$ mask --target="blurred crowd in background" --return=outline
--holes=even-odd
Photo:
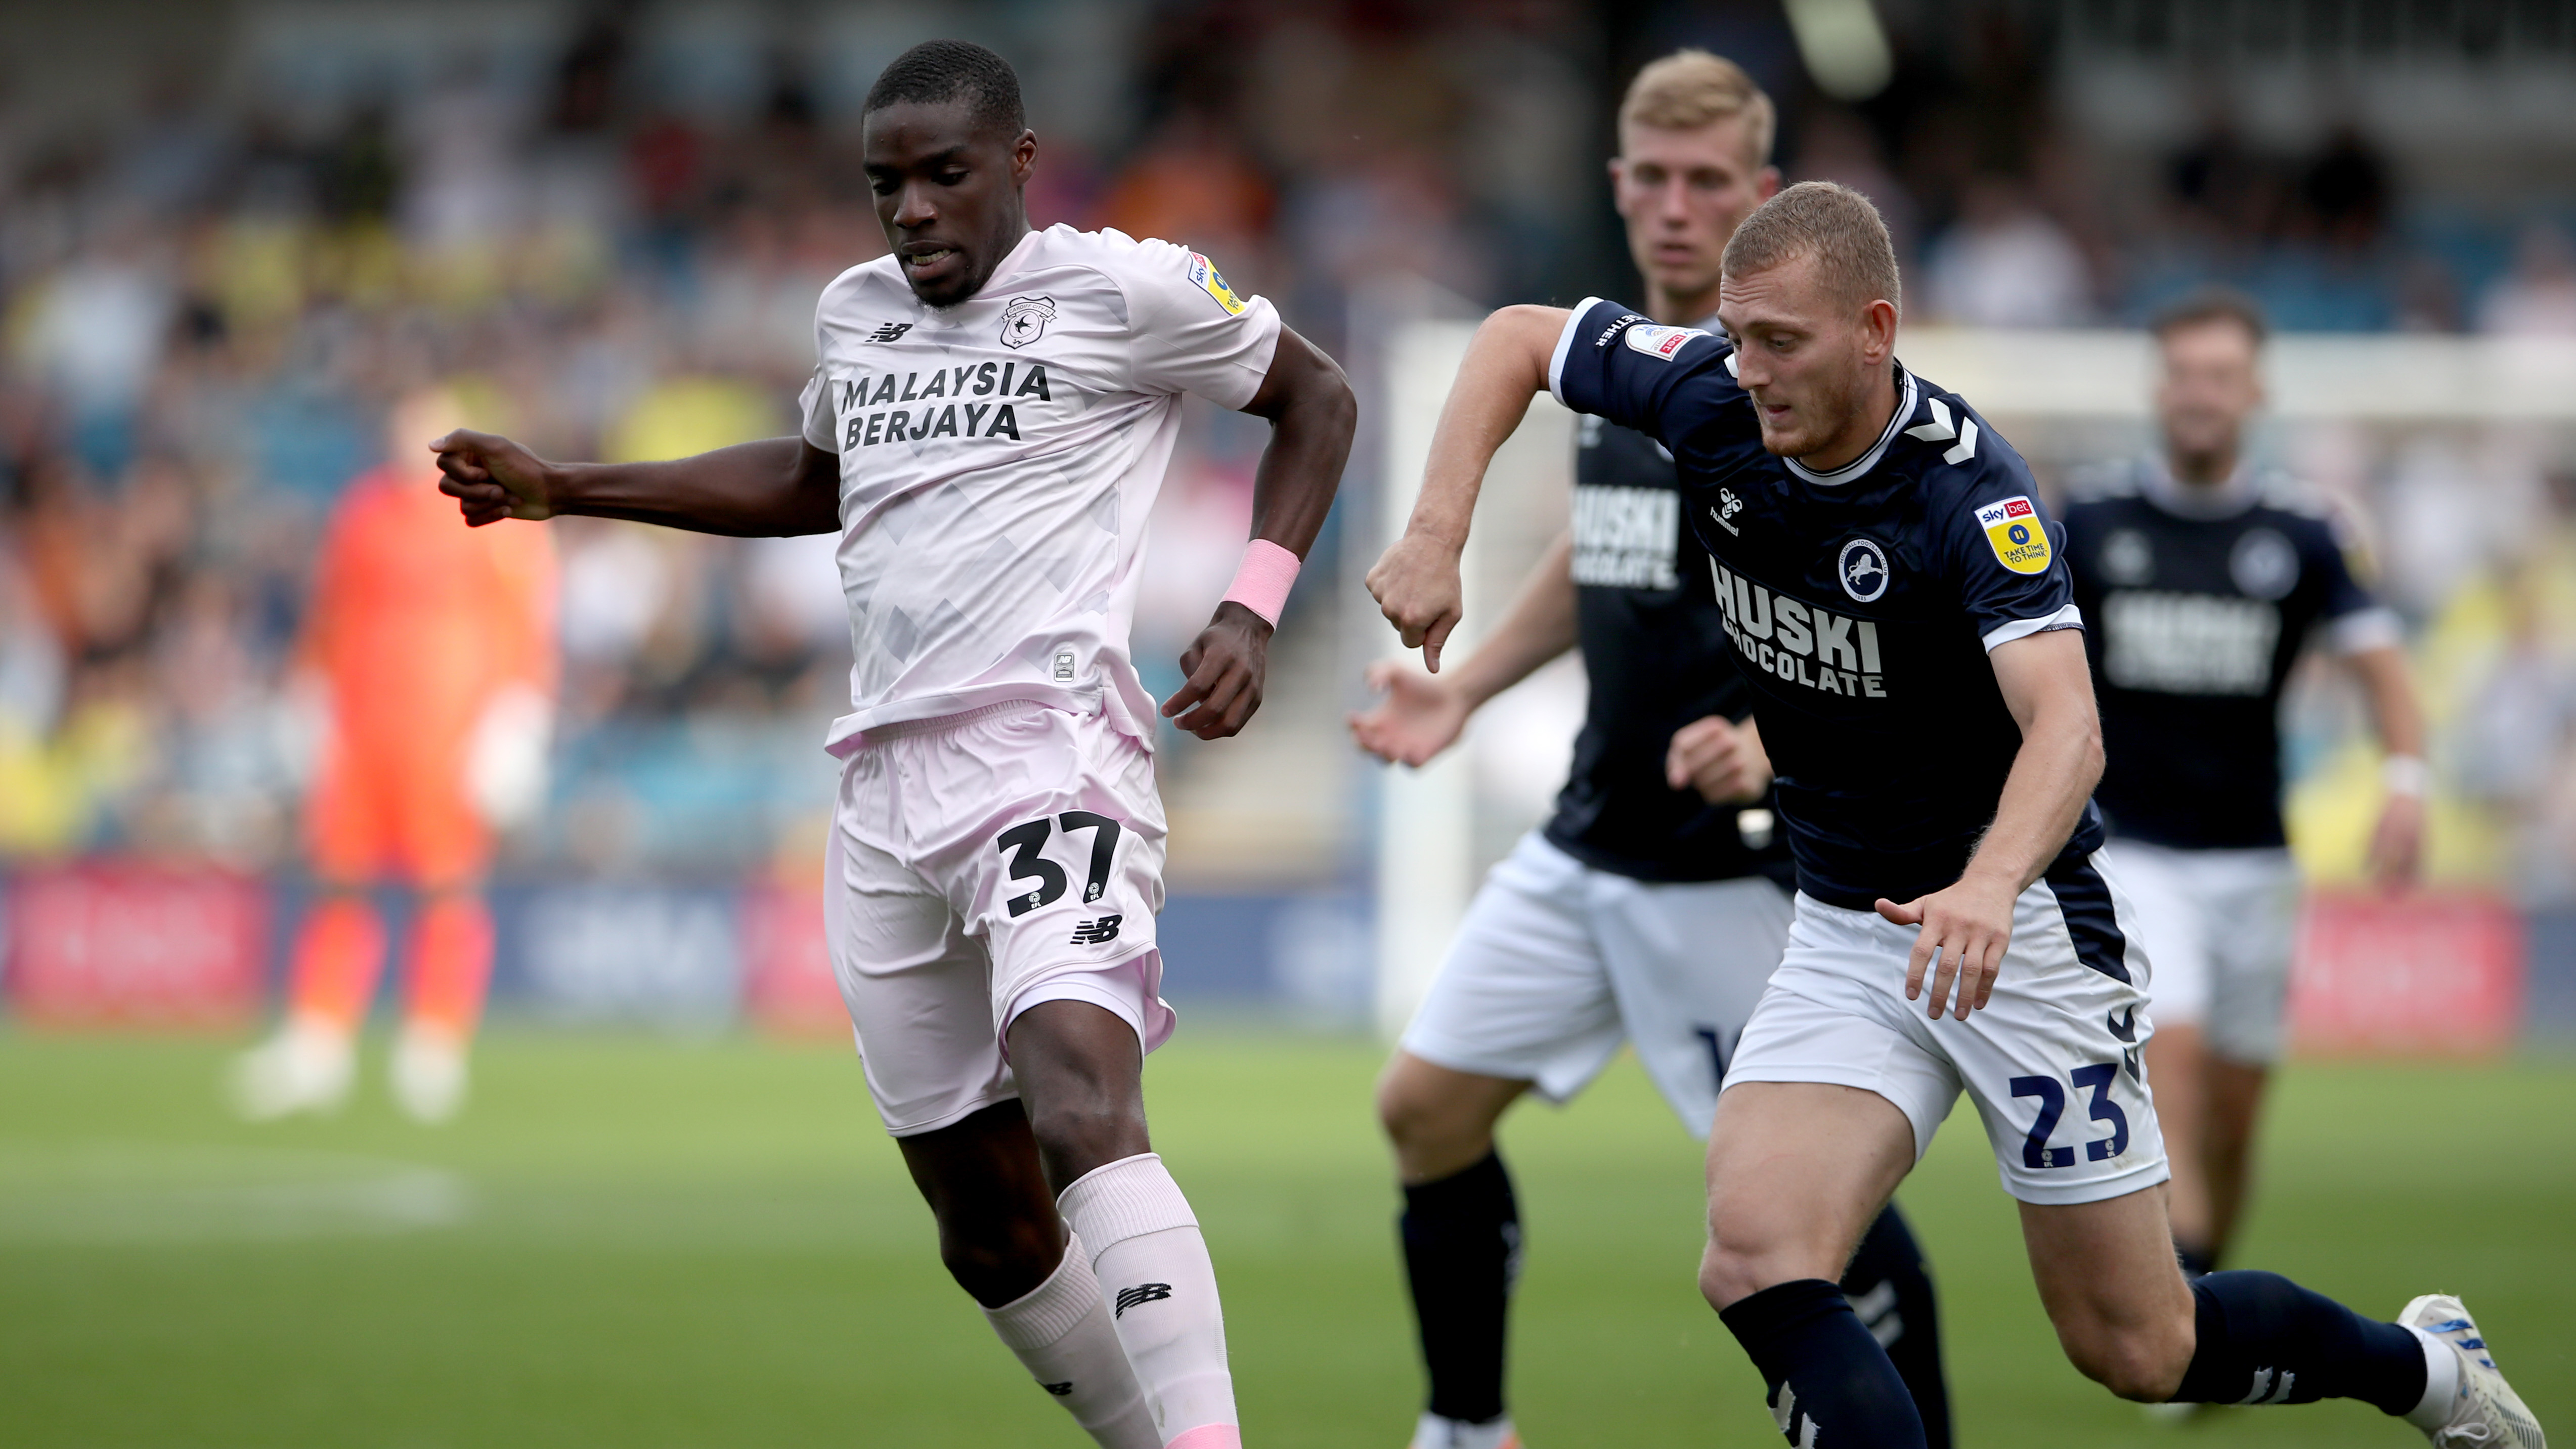
[[[2280,65],[2252,36],[2191,33],[2198,6],[1883,3],[1891,63],[1874,88],[1818,83],[1782,4],[1068,2],[950,7],[239,5],[192,12],[176,49],[136,44],[109,97],[65,104],[40,45],[11,46],[0,78],[0,857],[32,861],[94,851],[284,866],[309,755],[294,660],[319,527],[346,482],[384,460],[390,400],[431,380],[454,384],[474,417],[555,457],[654,458],[781,432],[812,358],[811,305],[824,281],[884,250],[857,155],[858,103],[877,68],[912,41],[952,32],[991,42],[1020,65],[1043,150],[1031,218],[1186,241],[1338,354],[1362,347],[1393,283],[1416,278],[1474,307],[1633,289],[1601,176],[1612,98],[1639,61],[1686,42],[1736,57],[1783,102],[1782,169],[1858,186],[1889,216],[1909,272],[1908,322],[2020,328],[2127,325],[2188,285],[2223,278],[2252,290],[2285,329],[2576,334],[2575,137],[2496,140],[2477,175],[2426,165],[2443,137],[2389,122],[2405,98],[2319,86],[2290,125],[2207,78],[2193,44]],[[508,847],[510,870],[673,879],[810,869],[833,776],[818,743],[843,694],[848,643],[828,539],[721,541],[590,519],[557,522],[563,686],[550,804]],[[2324,437],[2382,514],[2376,534],[2396,600],[2427,630],[2483,630],[2451,655],[2456,787],[2560,845],[2516,884],[2541,900],[2576,894],[2575,584],[2568,440],[2541,434],[2426,439],[2412,449]],[[1137,648],[1161,691],[1242,542],[1260,427],[1198,411],[1158,516]],[[2367,32],[2319,38],[2317,15],[2399,13],[2389,54],[2479,65],[2464,7],[2322,5],[2282,45],[2368,47]],[[2529,4],[2496,45],[2576,77],[2576,13]],[[1337,618],[1332,534],[1298,607]],[[2159,76],[2156,105],[2121,98]]]

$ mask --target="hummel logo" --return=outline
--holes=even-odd
[[[871,342],[885,343],[897,341],[915,324],[907,323],[887,323],[880,326],[866,339]]]
[[[1116,1296],[1116,1305],[1113,1317],[1123,1317],[1123,1313],[1129,1309],[1146,1303],[1168,1300],[1172,1295],[1171,1285],[1164,1283],[1146,1283],[1138,1286],[1119,1290]]]
[[[1729,520],[1744,509],[1745,502],[1729,489],[1720,489],[1721,504],[1719,508],[1710,510],[1712,519],[1731,534],[1740,536],[1740,530]]]
[[[2113,1036],[2121,1042],[2134,1044],[2137,1039],[2133,1006],[2124,1009],[2121,1015],[2116,1017],[2106,1016],[2106,1025]]]
[[[2295,1371],[2278,1370],[2268,1367],[2256,1367],[2251,1389],[2246,1397],[2236,1402],[2242,1405],[2255,1405],[2287,1403],[2296,1378]]]
[[[1958,438],[1957,444],[1943,453],[1944,461],[1957,466],[1974,457],[1979,430],[1974,420],[1965,420],[1955,427],[1951,412],[1939,398],[1926,399],[1934,421],[1905,429],[1907,435],[1928,442],[1935,442]]]
[[[1817,1449],[1819,1429],[1814,1419],[1799,1407],[1794,1387],[1784,1382],[1779,1388],[1777,1400],[1771,1405],[1777,1425],[1793,1449]]]
[[[1123,914],[1111,914],[1096,919],[1079,922],[1072,934],[1070,943],[1076,945],[1103,944],[1116,939],[1123,921]]]
[[[1068,1397],[1073,1393],[1075,1385],[1070,1380],[1063,1383],[1041,1384],[1042,1388],[1051,1395],[1058,1397]]]

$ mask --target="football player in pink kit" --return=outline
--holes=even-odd
[[[893,254],[844,273],[822,293],[802,433],[665,463],[605,466],[545,463],[506,439],[458,431],[434,445],[470,524],[580,512],[743,536],[836,532],[854,647],[853,712],[835,723],[827,747],[843,764],[827,866],[826,930],[874,1101],[937,1219],[942,1259],[1039,1383],[1111,1449],[1231,1449],[1241,1444],[1214,1275],[1191,1208],[1150,1146],[1141,1099],[1141,1058],[1171,1032],[1154,936],[1165,831],[1149,750],[1155,711],[1126,653],[1145,522],[1174,445],[1184,391],[1271,420],[1243,572],[1181,662],[1189,680],[1159,711],[1202,739],[1234,735],[1260,704],[1269,637],[1297,566],[1324,522],[1351,440],[1357,407],[1341,371],[1259,299],[1238,299],[1205,257],[1161,241],[1027,225],[1022,196],[1037,154],[1010,66],[982,47],[940,40],[913,48],[886,69],[865,101],[864,162]]]

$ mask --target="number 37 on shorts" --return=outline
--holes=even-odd
[[[1100,903],[1112,887],[1123,828],[1117,820],[1088,810],[1070,810],[1054,816],[1041,816],[1001,831],[994,841],[1011,881],[1012,892],[1001,902],[1013,921],[1057,903],[1073,888],[1066,867],[1046,852],[1052,838],[1061,833],[1064,846],[1073,846],[1077,836],[1088,836],[1088,849],[1059,849],[1058,854],[1074,858],[1084,875],[1078,905],[1088,908]],[[1118,940],[1124,920],[1124,912],[1107,912],[1076,921],[1067,945],[1101,946]]]

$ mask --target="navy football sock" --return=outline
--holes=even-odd
[[[1739,1340],[1768,1385],[1768,1401],[1787,1441],[1798,1449],[1821,1449],[1845,1445],[1875,1449],[1927,1449],[1926,1429],[1904,1382],[1886,1353],[1856,1315],[1839,1285],[1818,1278],[1782,1283],[1749,1295],[1719,1311],[1721,1319]]]
[[[1481,1424],[1502,1415],[1507,1308],[1519,1262],[1520,1230],[1512,1183],[1497,1153],[1490,1154],[1451,1177],[1404,1189],[1406,1204],[1400,1223],[1400,1234],[1430,1386],[1429,1412],[1447,1418]]]
[[[1950,1449],[1951,1432],[1933,1284],[1918,1247],[1903,1217],[1891,1202],[1872,1225],[1845,1271],[1841,1286],[1859,1318],[1884,1348],[1910,1393],[1923,1423],[1928,1449]]]
[[[2330,1397],[2360,1399],[2394,1416],[2414,1410],[2425,1393],[2427,1369],[2421,1340],[2400,1325],[2368,1319],[2277,1274],[2253,1271],[2224,1271],[2194,1280],[2196,1346],[2175,1402],[2296,1405]]]

